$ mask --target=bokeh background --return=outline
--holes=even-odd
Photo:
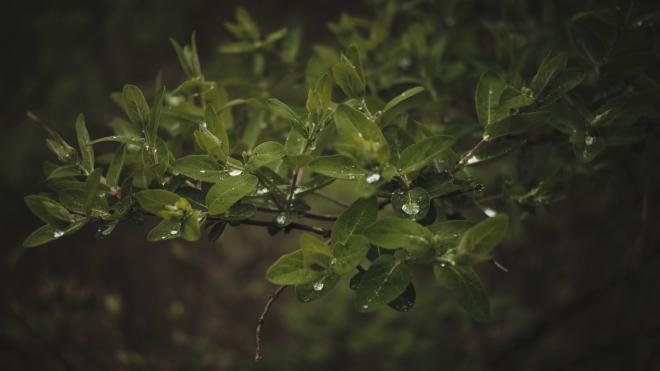
[[[0,260],[0,370],[364,370],[439,370],[648,370],[660,368],[660,226],[660,170],[660,147],[642,144],[619,150],[613,163],[568,183],[566,200],[529,218],[498,251],[498,259],[511,269],[507,274],[489,265],[480,269],[492,298],[493,320],[485,325],[474,324],[451,302],[429,273],[417,273],[418,302],[406,315],[389,310],[364,315],[353,311],[352,294],[345,283],[321,301],[302,305],[287,291],[275,305],[264,329],[265,361],[253,364],[255,321],[273,287],[264,280],[265,269],[280,253],[291,250],[292,236],[269,237],[265,231],[254,227],[230,228],[217,243],[144,242],[147,226],[125,224],[108,240],[95,240],[93,229],[30,251],[21,247],[22,239],[40,225],[23,204],[22,197],[44,189],[41,162],[48,157],[42,131],[25,117],[28,110],[37,114],[68,138],[73,138],[73,122],[78,112],[85,112],[91,133],[109,134],[107,124],[116,111],[108,95],[127,82],[149,87],[156,71],[162,68],[166,82],[183,79],[168,37],[183,41],[196,29],[203,65],[223,68],[217,45],[230,38],[222,23],[232,19],[236,5],[244,5],[266,31],[297,24],[303,28],[303,45],[333,39],[325,24],[338,18],[342,11],[359,14],[371,11],[359,1],[285,1],[117,0],[36,2],[4,0],[0,14],[0,125],[0,194],[2,198]],[[580,1],[557,4],[575,9],[596,4]],[[495,2],[485,2],[484,11],[497,7]]]

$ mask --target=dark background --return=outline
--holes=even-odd
[[[71,139],[76,114],[83,111],[95,136],[108,133],[107,123],[116,112],[108,96],[127,82],[148,86],[159,68],[168,82],[182,79],[169,37],[182,41],[195,29],[202,61],[223,62],[215,47],[230,37],[221,25],[232,18],[238,1],[86,1],[32,2],[12,0],[3,2],[0,23],[0,93],[2,228],[3,243],[0,252],[0,370],[96,370],[147,369],[152,370],[295,369],[338,370],[368,369],[553,370],[648,370],[660,368],[660,263],[658,259],[659,231],[660,149],[650,143],[618,150],[610,167],[598,169],[568,185],[567,199],[528,219],[498,251],[498,259],[510,268],[508,274],[486,265],[480,271],[492,296],[493,321],[485,326],[473,323],[447,299],[428,272],[418,274],[418,305],[408,314],[385,311],[362,316],[353,310],[352,295],[346,284],[321,301],[302,305],[288,292],[278,301],[264,329],[266,361],[256,366],[252,361],[255,321],[272,289],[262,275],[275,257],[291,248],[292,236],[269,237],[263,230],[250,227],[229,230],[217,244],[173,242],[150,244],[143,241],[148,226],[123,225],[109,240],[95,240],[93,231],[87,229],[73,237],[31,250],[21,248],[22,239],[40,225],[23,204],[24,195],[44,190],[40,162],[49,157],[41,130],[24,115],[31,110]],[[243,1],[265,31],[296,23],[304,28],[303,45],[332,38],[325,25],[343,12],[366,13],[367,9],[357,2],[277,1]],[[590,4],[565,3],[574,9],[589,8]]]

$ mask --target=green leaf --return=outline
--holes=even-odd
[[[49,224],[42,226],[30,234],[23,243],[23,246],[27,248],[42,245],[65,236],[70,235],[82,228],[87,222],[86,218],[70,224],[66,229],[59,229]]]
[[[474,223],[466,220],[448,220],[444,221],[439,221],[427,227],[434,235],[434,247],[437,255],[439,256],[444,254],[451,248],[456,247],[460,238],[464,232],[474,225]]]
[[[94,151],[92,146],[90,143],[90,138],[89,133],[85,124],[84,114],[79,114],[75,124],[78,143],[82,159],[82,165],[85,170],[89,173],[94,169]]]
[[[224,126],[221,120],[220,110],[216,111],[216,110],[213,106],[209,105],[206,109],[205,113],[206,127],[208,130],[214,137],[219,139],[221,143],[221,149],[225,156],[228,156],[230,151],[230,145],[228,136]]]
[[[297,250],[291,253],[286,254],[277,259],[268,269],[266,273],[267,280],[278,285],[296,285],[309,283],[319,279],[324,274],[307,269],[304,265],[303,250]]]
[[[155,90],[155,94],[148,122],[145,128],[145,134],[148,144],[155,145],[158,135],[158,129],[160,125],[161,110],[162,110],[164,96],[165,94],[165,88],[161,82],[161,75],[160,72],[157,76],[154,89]]]
[[[47,180],[62,178],[79,176],[83,175],[82,171],[77,163],[70,165],[66,165],[60,166],[52,170],[48,175]]]
[[[416,291],[413,284],[411,282],[406,288],[402,294],[392,301],[386,304],[390,307],[400,312],[406,312],[410,310],[414,306],[416,299]]]
[[[358,310],[362,312],[367,312],[377,309],[379,305],[382,305],[392,301],[402,294],[406,288],[410,283],[411,277],[411,273],[408,267],[400,261],[396,259],[391,255],[382,255],[375,261],[374,261],[362,278],[356,293],[356,305]]]
[[[147,240],[151,242],[155,242],[178,238],[181,236],[182,230],[182,223],[181,219],[175,218],[167,219],[162,221],[147,234]]]
[[[485,127],[503,119],[508,116],[509,110],[499,105],[501,96],[506,86],[505,82],[495,72],[489,71],[481,76],[476,89],[475,98],[475,102],[476,110],[479,122]]]
[[[425,139],[418,143],[409,146],[401,152],[398,164],[398,171],[402,174],[408,174],[417,171],[421,169],[438,156],[445,151],[450,148],[454,141],[453,137],[441,135],[437,135]]]
[[[396,214],[402,217],[408,218],[412,220],[419,220],[424,218],[428,212],[430,207],[430,198],[428,193],[424,188],[416,187],[407,191],[399,190],[392,193],[391,200],[392,207]]]
[[[145,98],[141,90],[137,86],[128,84],[123,87],[122,96],[124,104],[124,109],[131,122],[143,129],[146,129],[149,121],[150,110]]]
[[[297,285],[295,287],[296,295],[299,300],[304,303],[310,302],[320,298],[332,290],[340,280],[340,276],[331,272],[325,274],[316,281]]]
[[[301,234],[299,245],[303,253],[304,266],[315,271],[321,271],[327,269],[332,257],[332,253],[329,246],[325,244],[322,240],[308,233]]]
[[[134,196],[143,210],[154,215],[161,215],[166,208],[166,206],[175,206],[181,197],[175,193],[166,190],[154,189],[148,189],[150,190],[145,190],[135,193]]]
[[[112,161],[109,166],[106,175],[106,184],[110,187],[117,187],[119,183],[119,180],[124,163],[126,152],[126,145],[122,145],[117,148],[114,154]]]
[[[369,240],[373,244],[386,249],[393,249],[402,248],[414,254],[427,251],[431,246],[433,235],[427,228],[413,221],[394,217],[386,217],[377,221],[365,229],[364,234]]]
[[[224,219],[230,221],[238,221],[247,219],[255,215],[257,211],[256,207],[254,205],[247,203],[237,203],[232,206],[225,214]]]
[[[101,185],[101,169],[95,169],[88,177],[85,183],[85,210],[87,215],[92,215],[96,211],[100,211],[104,212],[107,211],[107,205],[105,197],[105,190],[99,191],[99,189],[107,188]],[[99,203],[98,200],[103,200],[103,203]]]
[[[510,116],[500,121],[494,123],[485,128],[485,131],[491,139],[492,139],[512,134],[520,134],[530,130],[536,126],[547,123],[553,120],[554,118],[551,112],[543,111],[538,112],[524,113]]]
[[[297,129],[301,133],[307,135],[307,129],[304,124],[296,113],[287,105],[279,100],[275,98],[271,98],[266,101],[271,111],[285,119],[290,122],[293,127]]]
[[[555,77],[566,68],[567,62],[567,54],[563,52],[552,56],[550,54],[546,57],[538,69],[530,84],[530,87],[534,92],[536,96],[540,96],[551,81]]]
[[[339,137],[338,143],[336,145],[338,151],[352,156],[357,159],[364,159],[364,162],[371,162],[371,160],[376,160],[380,163],[386,162],[389,157],[389,152],[385,138],[377,124],[363,113],[345,104],[340,104],[335,111],[335,124]]]
[[[24,198],[26,204],[32,213],[44,222],[51,225],[61,227],[73,221],[74,217],[66,208],[56,201],[41,195],[29,195]]]
[[[359,199],[343,212],[339,216],[333,225],[331,239],[333,244],[345,244],[352,235],[359,234],[369,225],[377,219],[378,205],[375,197],[364,199]]]
[[[225,145],[222,140],[216,136],[204,126],[200,126],[200,128],[193,133],[193,137],[196,143],[203,151],[212,156],[219,161],[226,162],[227,158],[227,152],[225,152]]]
[[[508,229],[508,224],[509,220],[507,214],[499,214],[491,218],[487,218],[469,229],[463,234],[457,247],[457,262],[461,263],[465,262],[472,264],[485,260],[490,259],[492,250],[506,238]]]
[[[278,160],[284,157],[286,153],[282,144],[272,141],[268,141],[258,145],[252,150],[246,165],[246,171],[253,171],[263,166]]]
[[[201,68],[198,55],[195,35],[194,31],[191,36],[191,44],[182,47],[173,39],[170,40],[174,48],[181,66],[185,74],[192,79],[198,79],[202,77]]]
[[[360,77],[355,66],[347,62],[341,62],[332,66],[332,71],[333,77],[336,83],[344,93],[349,97],[358,99],[363,97],[365,88],[365,82]]]
[[[348,157],[341,155],[334,155],[330,156],[322,156],[315,159],[309,163],[309,167],[316,172],[323,175],[339,179],[354,180],[359,176],[367,174],[367,170],[361,167],[353,160]]]
[[[425,90],[423,87],[415,87],[408,89],[392,99],[388,102],[382,110],[383,114],[398,105],[404,101],[409,99],[417,95]]]
[[[370,246],[368,240],[364,235],[353,234],[344,242],[332,242],[332,254],[334,258],[331,264],[332,270],[337,274],[342,275],[354,271],[361,261],[365,258]]]
[[[227,172],[222,167],[216,160],[207,155],[188,155],[177,159],[172,165],[172,172],[175,174],[181,174],[192,179],[212,183],[216,183],[228,176]]]
[[[563,96],[581,84],[586,76],[585,71],[580,68],[569,68],[559,74],[553,84],[551,84],[550,89],[541,100],[544,105],[550,104],[558,100]]]
[[[206,196],[206,204],[210,215],[219,215],[224,213],[234,204],[254,191],[258,183],[258,178],[253,175],[247,174],[240,174],[242,175],[226,177],[210,188]]]
[[[309,112],[313,112],[320,115],[331,109],[331,99],[333,83],[332,78],[326,73],[316,82],[313,88],[308,90],[308,96],[306,102],[306,107]]]
[[[473,269],[468,267],[454,266],[443,263],[436,263],[434,266],[434,272],[437,279],[444,287],[446,287],[454,298],[469,315],[475,320],[482,322],[488,321],[490,316],[489,302],[483,285],[479,277]]]
[[[43,125],[44,128],[51,137],[46,140],[48,148],[57,156],[59,161],[63,163],[72,163],[76,162],[78,157],[75,149],[71,146],[55,131],[46,125]]]
[[[194,213],[190,215],[184,220],[182,228],[181,233],[182,238],[187,241],[196,241],[200,239],[201,235],[201,227],[200,225],[201,217],[198,212],[194,212]]]

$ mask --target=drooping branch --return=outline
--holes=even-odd
[[[274,302],[278,299],[281,294],[288,286],[281,286],[270,296],[262,312],[257,321],[256,332],[255,334],[256,338],[255,362],[260,362],[263,358],[261,351],[261,330],[267,316]]]
[[[330,237],[330,230],[320,227],[299,223],[290,223],[283,228],[290,229],[296,229],[310,232],[318,234],[324,237]],[[278,228],[282,228],[274,222],[270,221],[256,220],[250,219],[240,220],[241,224],[257,226],[272,227]]]
[[[319,214],[307,212],[302,214],[305,218],[314,219],[324,221],[335,221],[339,217],[336,215]],[[267,207],[257,206],[257,210],[259,211],[271,213],[280,213],[282,210]]]
[[[457,162],[452,171],[454,173],[462,169],[467,163],[470,158],[474,156],[474,155],[482,146],[490,141],[490,137],[486,135],[472,148]]]

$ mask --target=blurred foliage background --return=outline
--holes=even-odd
[[[183,41],[196,29],[203,66],[211,73],[232,74],[216,46],[230,37],[222,25],[233,18],[235,6],[244,5],[266,32],[298,24],[303,30],[302,56],[309,55],[312,43],[333,39],[326,23],[337,20],[342,12],[373,15],[375,2],[336,1],[332,2],[290,1],[285,2],[174,0],[59,1],[46,3],[5,0],[0,24],[3,53],[0,81],[1,162],[2,228],[4,239],[0,249],[0,363],[2,370],[114,370],[131,369],[160,370],[315,369],[516,370],[569,369],[592,370],[648,370],[660,367],[660,296],[660,261],[657,254],[660,243],[660,173],[657,169],[660,149],[643,143],[618,150],[608,166],[577,178],[567,186],[565,200],[524,220],[523,228],[515,231],[496,256],[511,270],[507,274],[489,265],[481,271],[492,299],[493,320],[484,326],[474,323],[451,302],[430,276],[417,276],[418,302],[409,314],[385,311],[364,315],[355,312],[346,283],[321,301],[301,305],[289,291],[277,303],[264,329],[265,361],[253,364],[254,324],[273,288],[262,276],[269,264],[283,252],[291,250],[291,236],[269,237],[264,230],[251,227],[231,228],[218,243],[146,243],[143,238],[149,226],[124,226],[108,240],[96,240],[91,229],[41,248],[26,250],[20,246],[23,238],[40,224],[23,205],[22,196],[43,189],[41,163],[48,156],[42,131],[25,117],[28,110],[37,114],[68,138],[73,138],[73,119],[84,110],[91,133],[109,134],[107,123],[116,112],[108,95],[128,82],[149,86],[158,68],[163,70],[165,82],[183,79],[168,37]],[[480,1],[464,4],[492,19],[503,17],[504,9],[519,9],[509,17],[539,17],[551,21],[575,12],[604,6],[600,1]]]

